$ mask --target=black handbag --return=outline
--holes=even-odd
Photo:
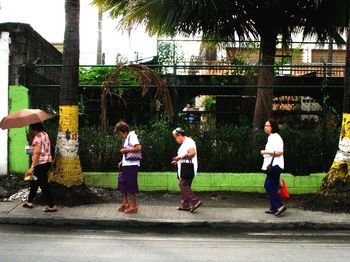
[[[272,166],[275,156],[275,151],[274,151],[272,159],[270,163],[266,168],[265,172],[267,175],[271,175],[272,173]]]
[[[195,174],[194,169],[194,163],[193,165],[192,160],[189,160],[189,162],[182,162],[181,165],[180,178],[185,179],[193,179]]]

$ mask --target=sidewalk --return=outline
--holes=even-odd
[[[350,214],[332,214],[328,213],[307,211],[300,209],[290,208],[280,217],[275,217],[264,213],[265,208],[259,207],[248,208],[222,207],[218,207],[206,206],[204,201],[203,206],[194,213],[183,211],[178,211],[175,204],[167,205],[152,205],[149,203],[143,203],[139,205],[139,214],[125,214],[117,211],[117,204],[113,203],[88,205],[73,207],[59,207],[58,213],[45,213],[41,211],[44,206],[37,206],[32,209],[24,209],[21,202],[0,202],[0,224],[18,224],[57,225],[73,225],[85,227],[95,226],[110,227],[123,227],[127,226],[134,227],[150,227],[154,226],[179,227],[227,227],[241,229],[350,229]]]

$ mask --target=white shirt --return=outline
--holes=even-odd
[[[197,153],[195,141],[191,138],[186,136],[183,142],[179,148],[178,151],[177,155],[182,157],[183,156],[188,153],[188,150],[192,148],[194,149],[196,154],[195,155],[191,160],[194,165],[194,171],[196,176],[198,167]],[[181,163],[184,162],[189,162],[189,160],[185,159],[183,160],[179,160],[177,163],[179,175],[181,172]]]
[[[268,140],[266,145],[265,147],[265,151],[271,152],[275,151],[282,152],[284,151],[284,145],[283,141],[281,137],[278,133],[273,133],[268,136]],[[273,161],[272,166],[276,166],[277,165],[282,169],[284,169],[284,156],[282,155],[280,156],[275,156],[274,160]],[[271,163],[272,157],[272,155],[268,154],[264,154],[263,157],[264,157],[264,161],[262,166],[262,170],[266,170],[267,166]]]
[[[130,131],[124,142],[124,147],[133,147],[136,145],[140,144],[140,143],[136,134],[134,131]],[[123,154],[122,165],[123,166],[132,166],[136,165],[140,166],[140,160],[133,161],[125,159],[125,154]]]

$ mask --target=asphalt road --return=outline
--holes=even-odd
[[[225,230],[190,228],[169,229],[165,228],[141,228],[113,230],[100,228],[91,230],[68,227],[48,228],[37,226],[20,226],[0,225],[0,262],[15,261],[130,261],[268,261],[318,261],[350,261],[350,231],[271,231],[249,232],[233,232],[229,229]]]

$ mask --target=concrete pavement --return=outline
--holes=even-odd
[[[185,211],[178,211],[175,204],[157,205],[153,205],[150,203],[141,203],[137,214],[126,214],[118,211],[116,203],[97,204],[72,207],[59,207],[59,211],[55,213],[46,213],[42,212],[43,206],[37,206],[32,209],[23,208],[21,202],[0,202],[0,223],[5,224],[25,224],[52,225],[75,225],[85,227],[95,226],[110,227],[140,226],[143,227],[160,226],[171,227],[227,227],[241,229],[346,229],[350,229],[350,214],[339,214],[319,212],[307,211],[300,209],[290,208],[280,217],[265,214],[262,207],[245,208],[223,207],[209,207],[204,204],[194,213]]]

